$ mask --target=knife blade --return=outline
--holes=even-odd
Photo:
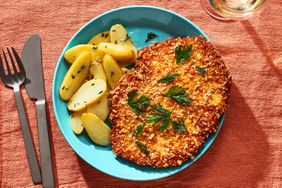
[[[37,121],[38,129],[39,144],[41,163],[41,167],[43,187],[54,187],[54,180],[52,160],[50,146],[46,113],[46,101],[44,91],[44,86],[42,65],[41,46],[41,38],[37,35],[32,35],[27,41],[24,46],[22,53],[22,59],[26,72],[26,76],[27,78],[25,84],[26,89],[29,97],[36,100],[35,104],[36,104]]]

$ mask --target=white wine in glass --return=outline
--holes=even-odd
[[[263,6],[265,4],[266,0],[201,0],[201,3],[206,12],[211,16],[217,19],[222,20],[240,20],[247,19],[251,16],[253,15],[260,10]]]

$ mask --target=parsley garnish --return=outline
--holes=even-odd
[[[135,141],[136,144],[141,151],[142,152],[147,155],[149,155],[149,152],[146,146],[146,145],[139,141]]]
[[[164,131],[168,128],[170,119],[171,112],[167,110],[164,108],[159,104],[160,105],[152,105],[151,107],[154,109],[155,113],[151,113],[145,120],[145,122],[152,123],[152,121],[154,126],[155,126],[159,124],[159,129],[160,131]]]
[[[144,125],[137,125],[137,126],[133,133],[133,136],[135,136],[139,135],[142,131],[144,127]]]
[[[129,35],[127,34],[126,33],[126,37],[124,41],[124,42],[128,40],[129,39],[130,39]]]
[[[147,34],[147,39],[144,41],[147,42],[159,36],[155,34],[156,33],[151,32]]]
[[[180,87],[182,86],[175,85],[170,88],[166,94],[163,95],[166,97],[168,97],[174,100],[180,104],[182,105],[186,105],[191,104],[191,101],[192,103],[190,96],[189,98],[189,94],[186,93],[186,88]]]
[[[134,101],[134,98],[137,94],[137,90],[134,90],[128,93],[128,105],[138,114],[144,113],[151,100],[151,99],[143,95],[138,99]]]
[[[205,67],[202,67],[196,66],[196,70],[203,76],[205,76],[206,72],[206,71]]]
[[[191,56],[192,52],[192,45],[186,46],[186,47],[181,45],[177,45],[175,49],[176,63],[179,64],[184,61],[188,59]]]
[[[173,81],[177,76],[181,76],[180,75],[179,73],[173,73],[169,75],[162,78],[157,81],[157,83],[169,83]]]
[[[183,120],[179,120],[177,121],[172,121],[172,125],[176,133],[186,132],[187,131],[185,126],[183,122]]]

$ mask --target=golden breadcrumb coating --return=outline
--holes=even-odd
[[[141,165],[149,165],[156,168],[177,166],[189,159],[193,159],[195,155],[201,148],[208,136],[217,130],[220,119],[224,112],[227,106],[227,100],[230,93],[231,79],[228,70],[215,47],[202,36],[187,38],[177,38],[169,39],[163,42],[153,44],[140,50],[138,53],[135,69],[130,71],[124,75],[110,94],[110,102],[111,110],[109,118],[112,124],[111,140],[114,153],[119,156]],[[174,130],[171,121],[167,130],[161,131],[151,123],[144,122],[145,118],[154,111],[151,106],[148,107],[145,113],[137,114],[128,104],[128,93],[137,89],[137,98],[143,95],[151,99],[150,105],[157,105],[159,104],[171,112],[171,120],[176,120],[183,119],[184,124],[187,131],[178,133]],[[189,96],[192,102],[190,105],[183,106],[172,99],[164,96],[170,87],[177,85],[187,89],[186,92]],[[178,64],[176,62],[175,47],[179,45],[186,46],[192,45],[192,54],[188,59]],[[170,83],[157,83],[158,80],[172,73],[180,74]],[[149,154],[142,152],[136,143],[137,140],[145,145]],[[142,132],[138,135],[132,135],[138,125],[144,125]],[[204,69],[206,73],[202,74],[198,69],[199,67]]]

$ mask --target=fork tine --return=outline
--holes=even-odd
[[[17,61],[20,73],[24,74],[24,78],[26,74],[25,75],[25,70],[21,60],[18,54],[14,48],[12,46],[12,50],[14,54],[16,61]]]
[[[5,71],[4,70],[1,54],[0,57],[0,75],[2,78],[2,80],[5,75]]]
[[[3,49],[2,48],[3,58],[4,56],[4,61],[6,65],[6,68],[8,72],[8,74],[11,74],[10,66],[9,66],[7,58],[5,53]]]
[[[14,59],[13,59],[11,54],[9,48],[6,48],[11,61],[12,66],[14,70],[14,75],[17,71],[17,69],[15,64]]]

